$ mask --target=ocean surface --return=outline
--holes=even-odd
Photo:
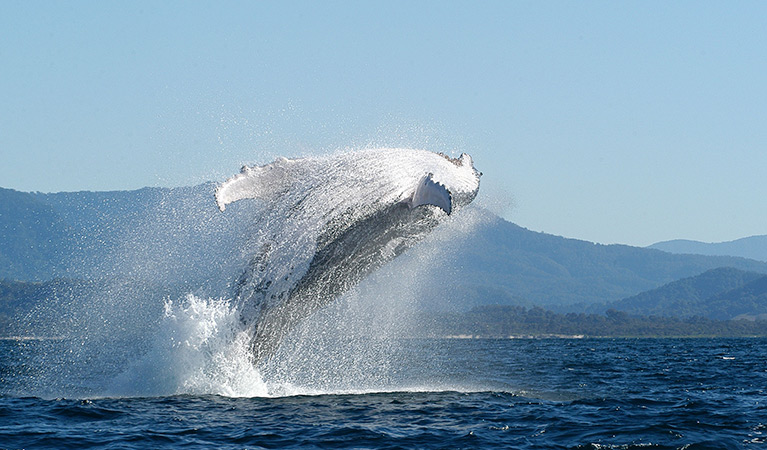
[[[151,394],[138,388],[139,395],[114,395],[105,388],[120,364],[110,364],[105,356],[88,359],[88,370],[75,370],[58,363],[51,355],[71,351],[73,345],[63,340],[0,340],[0,448],[99,448],[132,449],[157,448],[345,448],[704,449],[767,448],[767,339],[400,339],[387,349],[388,364],[365,366],[367,372],[382,371],[356,387],[354,375],[336,388],[328,379],[328,366],[316,368],[326,373],[314,387],[310,377],[304,377],[300,388],[249,396],[199,393]],[[150,385],[158,382],[148,376],[133,383]],[[311,374],[311,363],[301,369]]]

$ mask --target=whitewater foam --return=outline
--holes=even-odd
[[[109,391],[117,395],[157,395],[212,394],[236,397],[268,396],[266,386],[252,361],[252,356],[248,351],[248,334],[238,324],[238,313],[227,299],[202,298],[189,294],[180,302],[165,301],[164,315],[149,351],[115,379]]]

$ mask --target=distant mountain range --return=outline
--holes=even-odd
[[[471,233],[452,243],[454,256],[446,259],[440,272],[447,275],[437,278],[431,291],[435,302],[452,298],[468,307],[492,304],[505,304],[527,306],[537,305],[564,312],[589,310],[589,306],[605,310],[608,304],[683,278],[695,276],[712,269],[726,267],[763,274],[767,273],[767,263],[737,257],[672,254],[658,250],[619,245],[603,245],[530,231],[497,217],[489,217]]]
[[[656,243],[648,247],[668,252],[678,254],[722,255],[743,257],[760,261],[767,261],[767,235],[760,235],[748,237],[726,242],[714,243],[707,243],[691,240],[673,240]]]
[[[184,280],[192,284],[206,283],[212,278],[211,274],[219,275],[242,264],[241,241],[247,238],[249,221],[237,214],[238,210],[246,215],[246,208],[235,208],[222,215],[213,202],[213,184],[205,184],[197,186],[171,189],[161,188],[147,188],[131,191],[54,193],[27,193],[0,188],[0,279],[27,281],[45,281],[55,278],[104,279],[120,277],[174,285]]]
[[[699,275],[678,280],[660,287],[609,304],[607,307],[636,315],[670,316],[687,318],[697,316],[718,320],[726,320],[736,318],[752,319],[757,318],[767,319],[767,275],[759,273],[743,271],[729,267],[724,267],[707,271]]]
[[[609,308],[640,314],[703,315],[707,317],[730,317],[741,314],[756,316],[763,312],[760,291],[750,284],[767,272],[767,262],[740,257],[675,254],[653,248],[597,244],[528,230],[482,210],[474,212],[482,217],[470,233],[451,235],[445,257],[427,263],[419,283],[424,292],[422,307],[427,310],[466,310],[487,305],[540,306],[561,312],[576,311],[602,312]],[[57,278],[104,281],[119,278],[159,286],[173,286],[173,291],[203,291],[208,295],[224,295],[252,254],[248,249],[248,238],[258,231],[252,229],[254,211],[245,203],[228,208],[226,214],[219,213],[212,200],[213,184],[173,189],[151,188],[130,191],[42,194],[0,189],[0,279],[42,283]],[[741,302],[748,294],[757,298],[750,308],[729,307],[725,304]],[[723,267],[738,269],[705,275],[700,274]],[[20,286],[14,286],[12,292],[24,292]],[[746,289],[737,297],[735,289]]]

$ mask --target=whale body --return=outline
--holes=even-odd
[[[263,202],[262,212],[255,219],[258,231],[251,244],[257,249],[236,284],[235,300],[243,324],[252,335],[251,348],[256,362],[268,358],[276,351],[286,334],[302,320],[330,303],[373,271],[415,244],[444,219],[472,201],[478,193],[481,174],[474,168],[472,159],[467,153],[455,158],[423,150],[401,149],[376,149],[343,153],[329,156],[293,159],[281,158],[264,166],[243,167],[239,173],[218,186],[215,193],[217,205],[223,212],[229,204],[245,199],[256,199]]]

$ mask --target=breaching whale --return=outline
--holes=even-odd
[[[244,326],[252,333],[251,346],[256,363],[272,355],[288,332],[300,321],[331,302],[374,270],[414,245],[443,219],[472,201],[478,193],[481,173],[474,168],[472,159],[467,153],[455,158],[423,150],[401,149],[370,149],[327,156],[293,159],[281,158],[262,166],[244,166],[238,174],[220,184],[215,191],[216,203],[222,212],[230,203],[245,199],[256,199],[264,203],[258,215],[253,246],[257,250],[237,282],[235,300]]]

